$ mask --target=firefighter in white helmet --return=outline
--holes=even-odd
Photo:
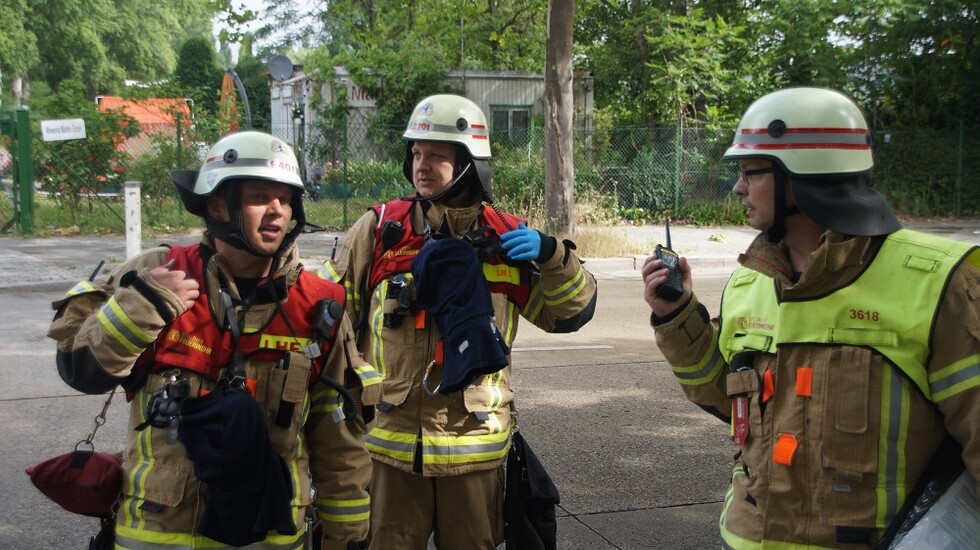
[[[574,252],[574,244],[527,228],[523,220],[492,207],[489,130],[482,110],[470,100],[456,95],[436,95],[423,99],[415,108],[405,132],[404,174],[417,191],[411,196],[372,207],[351,229],[337,262],[325,264],[325,276],[343,282],[349,293],[347,308],[355,323],[361,351],[384,375],[376,423],[365,439],[373,459],[371,544],[372,549],[424,550],[432,532],[439,549],[494,549],[503,539],[503,466],[514,424],[508,348],[513,341],[521,317],[549,332],[573,332],[591,319],[596,299],[596,283]],[[499,370],[453,373],[456,390],[449,386],[449,357],[472,349],[441,344],[453,335],[440,333],[440,318],[419,306],[432,298],[431,289],[442,290],[459,306],[472,306],[475,316],[488,313],[495,323],[486,352],[504,357]],[[459,243],[459,238],[473,245],[478,280],[423,280],[427,271],[419,265],[435,245]]]
[[[123,492],[115,527],[115,548],[157,549],[211,547],[298,548],[303,545],[312,487],[316,489],[316,507],[323,526],[323,548],[345,549],[368,535],[370,459],[362,440],[365,430],[363,401],[369,401],[370,387],[380,390],[380,377],[355,350],[351,323],[343,311],[344,289],[303,270],[294,240],[305,224],[297,160],[290,147],[274,136],[250,131],[227,135],[210,148],[201,170],[170,173],[187,211],[204,218],[207,229],[200,244],[154,248],[126,261],[103,282],[82,281],[54,306],[57,312],[48,334],[58,342],[57,361],[60,375],[71,387],[86,393],[103,393],[121,384],[132,403],[123,468]]]
[[[755,549],[771,545],[786,549],[875,548],[941,445],[959,443],[968,473],[980,481],[980,324],[978,293],[980,254],[976,246],[902,229],[883,197],[870,186],[873,165],[870,135],[864,118],[855,103],[835,90],[796,87],[772,93],[754,102],[745,113],[725,158],[737,162],[739,175],[733,190],[745,207],[750,226],[762,232],[743,255],[723,294],[720,317],[712,319],[693,293],[691,266],[682,258],[683,295],[673,303],[656,296],[668,273],[660,259],[648,257],[642,271],[656,339],[688,399],[728,423],[738,450],[720,524],[724,548]]]

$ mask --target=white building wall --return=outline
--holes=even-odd
[[[270,81],[272,134],[295,146],[299,143],[300,127],[306,131],[306,143],[319,138],[314,133],[316,113],[310,108],[310,97],[318,92],[329,105],[335,103],[334,89],[346,88],[349,111],[346,158],[371,158],[382,151],[370,143],[366,134],[370,117],[376,105],[374,98],[354,83],[348,71],[342,67],[335,67],[335,73],[331,79],[314,85],[314,80],[303,72],[301,66],[294,66],[293,77],[282,81]],[[543,96],[545,91],[544,76],[540,74],[490,71],[453,71],[448,74],[447,79],[463,84],[466,96],[477,104],[489,118],[493,106],[530,106],[532,116],[543,115],[545,108]],[[573,82],[576,126],[590,131],[592,123],[592,75],[577,73]],[[300,126],[295,115],[298,109],[304,113],[306,125]]]

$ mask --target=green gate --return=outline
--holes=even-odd
[[[0,233],[7,233],[14,225],[19,225],[22,234],[33,234],[33,168],[31,148],[32,142],[29,113],[26,108],[19,108],[12,111],[0,112],[0,154],[6,155],[6,158],[0,158],[0,181],[5,193],[9,193],[11,209],[0,208],[0,221],[4,224],[0,228]]]

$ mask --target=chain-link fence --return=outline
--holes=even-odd
[[[129,180],[141,181],[144,228],[151,232],[198,226],[199,221],[184,212],[167,173],[174,169],[197,169],[213,139],[191,125],[180,124],[174,128],[112,140],[108,148],[86,148],[78,142],[45,142],[35,138],[36,224],[41,230],[78,225],[81,232],[123,231],[122,182]],[[724,204],[736,177],[733,164],[719,161],[732,138],[732,132],[693,128],[601,128],[590,132],[574,131],[575,193],[577,204],[587,203],[603,213],[602,219],[650,219],[669,214],[683,218],[703,206]],[[371,205],[412,192],[402,170],[406,144],[402,139],[403,127],[374,128],[364,117],[351,117],[339,128],[272,129],[274,134],[289,137],[300,159],[307,189],[305,210],[309,221],[333,230],[345,230]],[[980,136],[965,128],[953,133],[924,130],[875,134],[876,184],[899,214],[916,216],[974,215],[980,212]],[[495,198],[502,207],[530,218],[544,211],[544,129],[533,128],[491,133]],[[0,214],[10,209],[10,168],[0,142],[0,181],[6,192],[0,202]]]
[[[574,136],[575,190],[577,200],[591,201],[613,218],[648,219],[668,213],[675,215],[698,211],[700,206],[722,204],[730,194],[736,177],[735,165],[720,160],[732,139],[732,131],[672,127],[576,130]],[[411,192],[401,168],[405,153],[403,127],[371,128],[365,119],[351,119],[342,132],[308,132],[305,140],[297,140],[297,150],[305,166],[313,202],[307,209],[310,218],[330,227],[347,227],[367,205]],[[873,139],[876,161],[875,184],[901,214],[912,216],[975,215],[980,209],[980,137],[964,128],[959,134],[926,130],[874,134]],[[521,131],[491,132],[493,151],[494,194],[505,207],[527,215],[526,208],[543,208],[544,182],[544,129],[534,127]]]
[[[0,194],[4,199],[0,201],[0,225],[5,225],[15,218],[15,214],[13,200],[14,200],[13,175],[13,156],[10,148],[12,144],[10,139],[6,135],[0,134],[0,188],[3,191]]]

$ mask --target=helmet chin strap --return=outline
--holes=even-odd
[[[245,236],[241,207],[233,187],[224,185],[225,189],[220,190],[225,201],[230,218],[229,222],[221,222],[209,216],[205,216],[206,226],[209,232],[215,239],[220,240],[237,249],[245,251],[257,257],[278,258],[295,241],[305,225],[305,221],[297,221],[294,227],[289,231],[276,251],[271,254],[257,251]]]
[[[774,178],[773,196],[774,208],[774,217],[772,226],[767,231],[767,240],[771,243],[779,243],[785,236],[787,231],[786,222],[786,218],[792,215],[800,214],[800,209],[796,206],[786,206],[786,192],[785,190],[787,182],[786,174],[782,170],[778,169],[773,172]]]
[[[465,186],[459,186],[457,185],[464,176],[469,172],[473,165],[473,162],[468,162],[464,168],[459,172],[448,186],[440,192],[428,197],[423,197],[416,194],[414,200],[419,201],[438,202],[442,200],[450,200],[460,195],[465,190]]]

